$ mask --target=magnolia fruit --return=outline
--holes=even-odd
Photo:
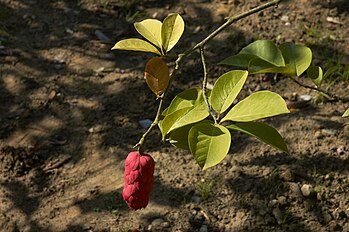
[[[135,210],[145,208],[148,204],[150,194],[153,189],[153,176],[155,163],[153,159],[150,155],[146,154],[141,155],[137,152],[130,152],[127,157],[125,163],[124,178],[124,182],[123,197],[129,207]]]

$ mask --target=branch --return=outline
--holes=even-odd
[[[181,67],[181,63],[184,59],[195,51],[199,49],[200,50],[210,41],[229,26],[235,22],[236,22],[255,13],[259,12],[272,6],[276,6],[283,0],[273,0],[269,2],[245,12],[235,16],[228,17],[226,22],[224,23],[214,31],[201,41],[183,53],[178,55],[175,65],[174,69],[170,75],[170,80],[167,88],[160,98],[160,100],[156,116],[152,124],[142,136],[138,143],[134,146],[142,155],[143,146],[147,137],[153,128],[158,124],[159,120],[162,110],[163,102],[166,97],[169,90],[172,84],[175,75]],[[208,105],[209,112],[211,113],[209,107],[208,102],[205,104]],[[211,114],[213,117],[216,124],[216,118]],[[206,98],[205,102],[207,101],[207,97],[203,97]],[[204,59],[203,62],[204,64]]]
[[[318,92],[322,93],[324,95],[328,98],[330,98],[336,101],[349,102],[349,98],[343,97],[338,96],[331,93],[322,89],[315,87],[304,84],[300,82],[296,79],[292,77],[289,77],[291,80],[302,87],[317,91]]]
[[[208,112],[209,112],[213,119],[215,123],[216,125],[217,123],[216,117],[209,104],[208,99],[206,94],[207,80],[207,72],[205,60],[204,53],[204,49],[202,48],[200,48],[201,62],[202,60],[203,70],[204,76],[203,77],[202,92],[205,103],[207,107]]]

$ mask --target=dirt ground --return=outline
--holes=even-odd
[[[288,79],[252,76],[248,80],[243,94],[263,89],[275,91],[289,101],[297,95],[309,95],[313,98],[307,105],[288,114],[265,120],[282,134],[289,146],[290,154],[282,153],[254,139],[238,133],[234,134],[230,153],[221,164],[202,172],[189,153],[161,143],[159,131],[153,131],[145,149],[156,161],[154,191],[147,209],[136,211],[129,210],[122,197],[124,159],[145,130],[139,125],[139,120],[152,119],[156,112],[156,100],[143,79],[143,71],[146,61],[153,55],[135,52],[109,51],[116,41],[135,36],[133,22],[152,17],[162,20],[168,13],[179,12],[186,22],[185,33],[172,54],[182,52],[199,41],[223,22],[225,17],[239,13],[265,2],[265,0],[180,0],[176,1],[64,0],[0,0],[0,231],[8,232],[135,231],[201,231],[349,231],[349,119],[340,117],[349,104],[332,100],[323,102],[317,92],[303,88]],[[335,64],[340,66],[349,65],[349,4],[347,0],[284,0],[282,4],[240,21],[215,38],[206,48],[210,84],[230,67],[217,66],[219,61],[237,52],[245,45],[256,39],[271,39],[277,43],[289,41],[305,44],[313,49],[315,63],[326,67]],[[177,76],[169,97],[189,87],[201,85],[202,69],[197,53],[185,60],[185,65]],[[349,81],[339,77],[328,89],[336,94],[349,97]],[[311,85],[306,79],[301,78],[302,82]]]

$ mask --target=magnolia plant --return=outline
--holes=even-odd
[[[292,77],[299,76],[306,72],[316,85],[320,86],[322,81],[322,71],[320,67],[311,66],[312,56],[311,50],[306,46],[289,43],[277,45],[267,40],[258,40],[245,47],[237,54],[224,59],[220,64],[241,68],[241,70],[232,70],[218,77],[211,90],[207,88],[207,74],[204,50],[205,45],[218,34],[234,22],[247,16],[277,4],[281,1],[274,0],[239,15],[227,18],[226,22],[200,42],[183,53],[177,55],[175,66],[170,69],[167,64],[165,58],[178,42],[184,31],[185,25],[184,21],[180,15],[175,13],[167,16],[162,22],[155,19],[148,19],[134,23],[135,29],[144,39],[130,38],[117,42],[112,49],[148,52],[155,54],[147,63],[145,67],[144,77],[147,84],[159,102],[158,109],[154,121],[135,146],[136,151],[129,153],[125,162],[124,185],[123,196],[129,207],[135,209],[145,208],[148,203],[150,193],[153,187],[154,160],[148,155],[143,153],[145,142],[150,131],[158,126],[162,135],[162,140],[170,143],[176,147],[190,151],[199,166],[204,170],[218,164],[228,154],[231,144],[231,133],[241,132],[254,137],[284,152],[288,153],[287,145],[281,135],[272,127],[257,120],[282,114],[289,113],[286,103],[280,95],[266,90],[256,92],[237,102],[237,98],[249,75],[263,73],[278,73]],[[163,110],[163,104],[175,75],[182,65],[182,61],[195,51],[200,52],[203,69],[203,81],[201,87],[186,90],[176,95],[168,107]],[[349,114],[348,109],[345,115]]]

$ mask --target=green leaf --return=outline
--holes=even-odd
[[[322,67],[316,66],[312,66],[307,69],[307,74],[309,78],[313,81],[316,86],[321,86],[323,79],[323,72],[321,68]]]
[[[281,67],[286,65],[285,64],[284,59],[280,50],[272,41],[266,40],[258,40],[243,48],[240,52],[240,54],[246,54],[255,56],[255,57],[265,61],[277,67]]]
[[[165,111],[167,115],[163,114],[164,118],[161,123],[162,133],[164,139],[165,135],[170,132],[173,130],[202,120],[209,116],[209,112],[207,110],[206,105],[203,98],[201,89],[192,89],[186,90],[178,94],[172,101],[169,107]]]
[[[212,107],[216,112],[220,114],[226,111],[231,105],[242,88],[246,80],[248,75],[247,71],[238,70],[234,70],[224,74],[218,78],[212,90],[209,100]]]
[[[247,54],[238,54],[229,57],[220,62],[219,64],[223,64],[235,66],[240,67],[245,67],[247,68],[249,63],[251,60],[256,58],[256,56]]]
[[[311,63],[312,59],[312,53],[309,47],[290,43],[285,43],[278,46],[281,51],[284,58],[286,65],[294,72],[288,73],[286,74],[291,75],[295,75],[300,76],[303,72],[307,70]]]
[[[196,125],[200,123],[212,123],[212,121],[208,120],[204,120],[197,123],[187,125],[174,130],[171,132],[170,132],[168,140],[171,144],[178,148],[189,150],[188,137],[190,129],[195,125]]]
[[[344,112],[343,117],[349,116],[349,108]]]
[[[152,43],[156,46],[161,49],[162,47],[162,43],[161,32],[162,22],[158,21],[160,20],[152,19],[145,19],[147,20],[142,20],[144,21],[134,23],[134,26],[138,33],[140,34],[146,39]]]
[[[232,124],[226,127],[230,129],[242,132],[255,137],[261,141],[266,143],[284,152],[288,153],[288,149],[286,144],[284,140],[280,134],[274,128],[269,126],[266,124],[258,122],[240,122],[238,123]]]
[[[193,126],[193,124],[189,124],[189,125],[184,126],[174,130],[170,133],[169,138],[169,142],[176,147],[179,148],[186,150],[189,150],[188,137],[189,131]]]
[[[176,14],[171,14],[164,19],[161,30],[162,42],[163,49],[167,52],[171,50],[179,40],[184,31],[184,22],[181,16],[180,15],[175,13]]]
[[[229,150],[231,141],[231,136],[229,130],[223,126],[219,125],[215,125],[207,122],[202,122],[194,126],[190,129],[188,138],[190,150],[199,166],[204,170],[217,164],[222,161],[227,154]]]
[[[191,107],[198,104],[199,103],[204,102],[204,100],[202,94],[202,90],[199,88],[192,88],[194,89],[189,89],[182,92],[176,95],[174,99],[172,101],[169,107],[168,106],[167,114],[170,114],[179,109],[187,107]]]
[[[241,101],[233,107],[221,121],[228,121],[228,120],[240,122],[246,122],[273,116],[285,113],[289,113],[289,110],[287,108],[286,103],[283,98],[279,95],[275,93],[268,91],[261,91],[254,93],[249,96]]]
[[[122,40],[116,43],[112,48],[113,51],[113,49],[126,50],[139,51],[155,53],[156,54],[161,55],[160,51],[153,45],[150,43],[146,41],[136,38],[132,38],[128,39]]]
[[[187,113],[193,108],[191,107],[185,107],[187,108],[182,108],[170,114],[166,115],[166,117],[162,120],[161,125],[161,130],[163,138],[164,139],[167,134],[171,129],[176,122],[180,120],[182,116],[183,116]]]
[[[268,62],[258,58],[251,60],[248,66],[248,70],[251,74],[268,73],[282,73],[293,72],[293,70],[286,66],[282,67],[276,67],[275,65],[268,63]]]
[[[290,70],[285,69],[285,62],[280,49],[271,41],[267,40],[258,40],[245,47],[240,51],[238,55],[231,56],[222,61],[220,64],[226,64],[240,67],[244,67],[248,68],[249,73],[254,74],[261,73],[265,73],[285,72]]]

